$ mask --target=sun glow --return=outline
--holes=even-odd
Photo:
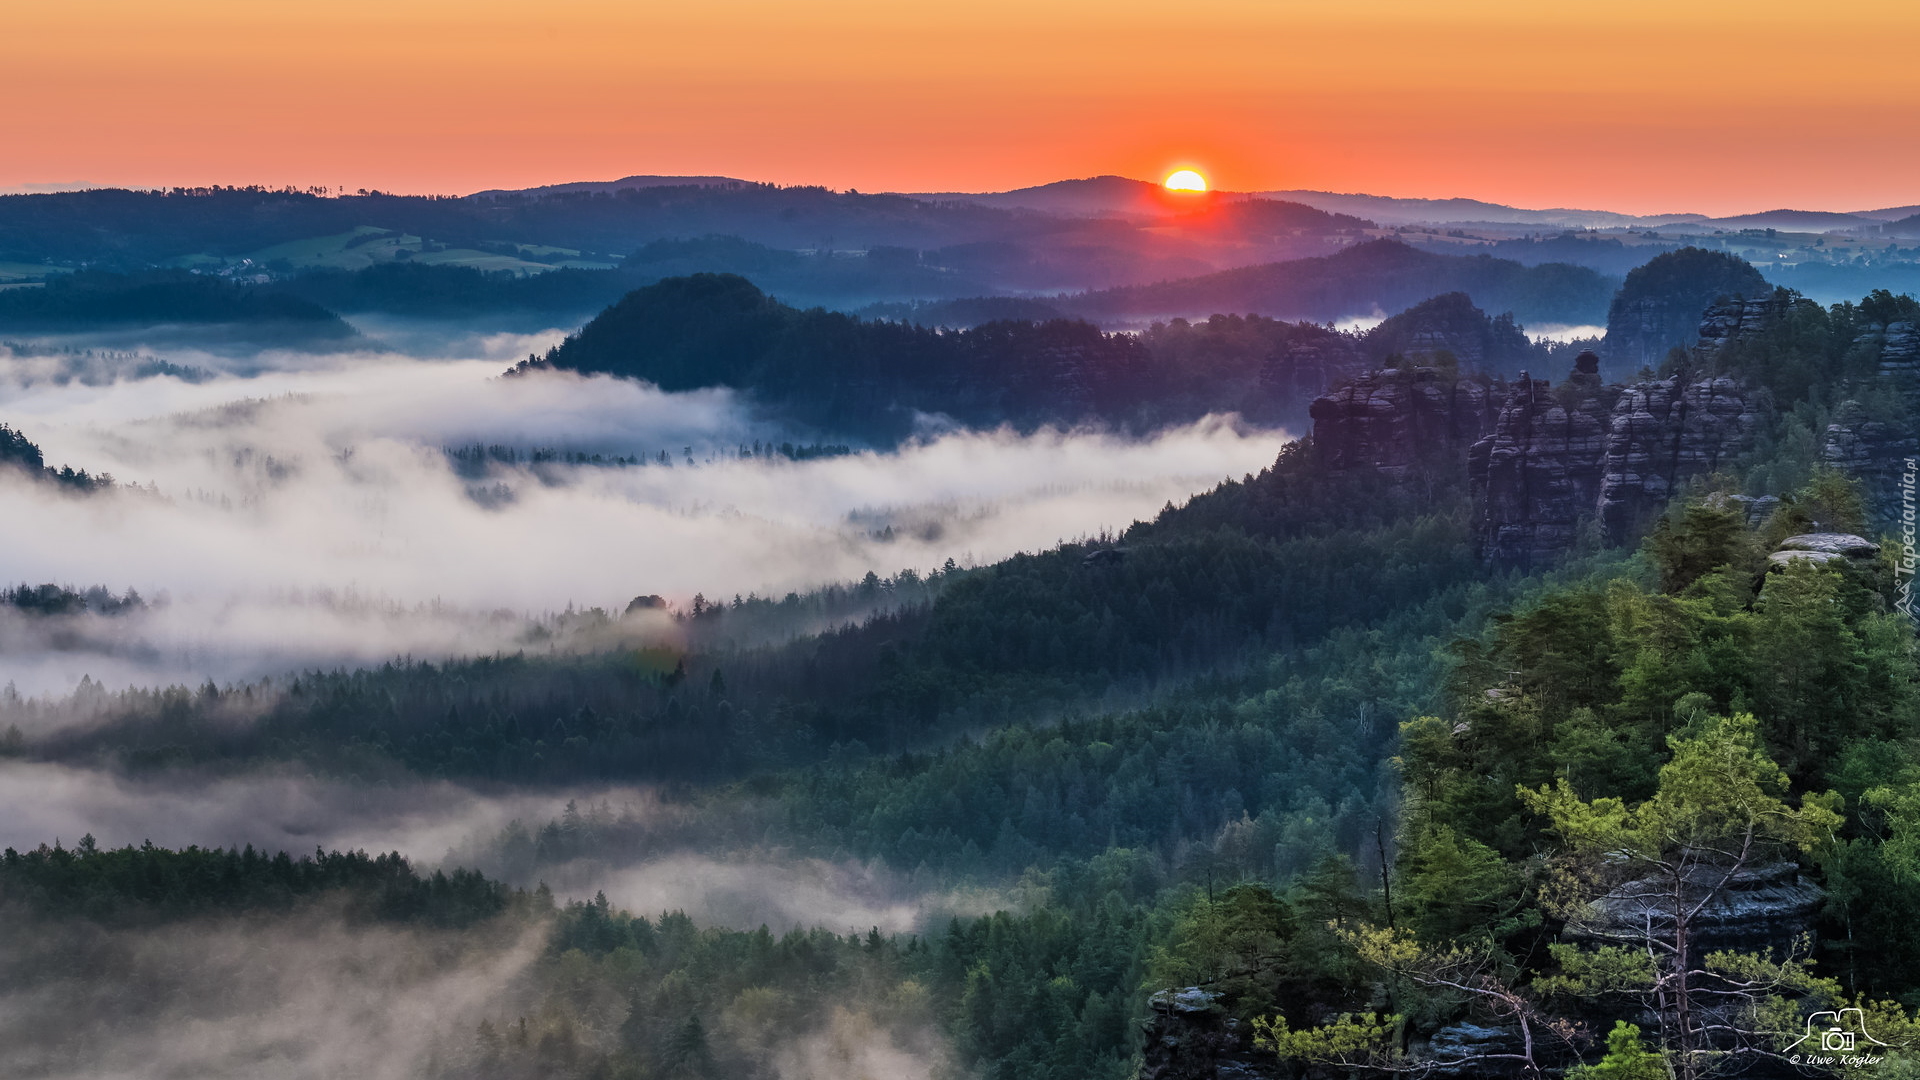
[[[1163,187],[1169,191],[1204,192],[1208,190],[1208,183],[1205,177],[1195,170],[1181,169],[1167,176],[1163,182]]]

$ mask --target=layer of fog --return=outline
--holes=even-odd
[[[561,982],[539,962],[546,945],[544,922],[507,919],[459,931],[345,920],[324,901],[284,914],[204,917],[152,928],[106,928],[84,920],[23,916],[15,911],[0,927],[0,1074],[62,1080],[129,1080],[161,1077],[407,1080],[502,1073],[505,1048],[512,1075],[549,1075],[548,1048],[611,1050],[642,994],[623,995],[614,980]],[[712,1036],[724,1040],[732,1061],[765,1063],[755,1074],[787,1080],[923,1080],[951,1074],[951,1051],[938,1033],[931,997],[911,981],[887,989],[859,987],[830,1001],[797,999],[789,986],[750,987],[707,1017]]]
[[[107,930],[79,920],[38,920],[12,915],[0,931],[0,1074],[62,1080],[173,1077],[358,1078],[404,1080],[441,1072],[440,1063],[469,1052],[478,1022],[518,1003],[514,988],[545,942],[538,928],[493,927],[486,931],[448,932],[398,926],[350,925],[322,908],[285,916],[203,919],[152,930]]]
[[[745,929],[765,925],[778,931],[819,926],[842,934],[863,933],[874,927],[887,934],[918,932],[943,924],[951,916],[977,916],[1012,906],[1006,894],[987,888],[917,889],[884,868],[849,860],[742,855],[723,859],[691,852],[679,852],[633,866],[609,870],[601,862],[550,868],[540,876],[562,896],[585,897],[602,890],[612,903],[640,913],[686,911],[702,923]]]
[[[1388,314],[1377,308],[1372,313],[1365,315],[1350,315],[1337,320],[1333,323],[1334,329],[1342,333],[1351,334],[1363,334],[1377,327],[1386,320]]]
[[[57,840],[72,848],[82,836],[93,835],[101,848],[137,845],[149,840],[162,847],[253,847],[298,854],[327,850],[399,851],[430,865],[451,849],[468,843],[475,834],[495,835],[515,819],[544,820],[559,812],[552,795],[484,795],[446,782],[420,781],[398,788],[318,779],[289,772],[201,778],[186,782],[179,778],[142,780],[107,771],[49,763],[0,759],[0,847],[26,849]]]
[[[1537,344],[1564,344],[1569,342],[1605,338],[1606,326],[1544,323],[1526,328],[1527,337]]]
[[[635,382],[554,374],[501,380],[502,359],[524,354],[551,336],[492,335],[478,359],[427,361],[390,354],[255,354],[237,374],[229,357],[171,353],[164,359],[221,374],[195,381],[168,376],[99,384],[45,379],[31,360],[0,384],[0,416],[43,446],[48,461],[107,473],[143,488],[80,499],[10,475],[0,480],[0,580],[136,589],[155,604],[141,614],[34,641],[30,624],[0,628],[5,674],[25,693],[65,693],[85,674],[111,685],[242,680],[298,667],[516,650],[531,618],[577,605],[619,610],[635,595],[774,595],[878,573],[989,561],[1118,527],[1272,460],[1287,436],[1214,418],[1138,442],[1098,432],[945,432],[890,450],[798,461],[765,454],[741,460],[739,448],[793,440],[724,391],[666,394]],[[461,476],[443,451],[472,443],[648,459],[648,466],[489,464]]]
[[[604,788],[560,794],[521,791],[481,792],[438,780],[396,786],[321,779],[289,771],[196,778],[135,778],[112,772],[58,764],[0,759],[0,848],[29,849],[56,841],[70,848],[89,834],[102,849],[153,842],[161,847],[245,847],[302,854],[320,850],[400,851],[421,868],[470,867],[518,888],[546,885],[561,899],[588,899],[602,891],[617,906],[642,913],[684,911],[704,925],[781,930],[819,926],[843,933],[878,927],[887,933],[921,931],[954,915],[982,914],[1017,903],[1001,890],[913,879],[881,864],[765,848],[758,840],[771,818],[743,799],[719,810],[665,801],[651,788]],[[533,842],[544,830],[561,851],[536,859]],[[570,801],[589,807],[579,819],[569,820]]]

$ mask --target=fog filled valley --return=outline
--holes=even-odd
[[[1856,215],[1820,234],[1837,270],[1757,268],[1732,243],[1747,222],[1481,208],[1458,220],[1418,201],[1281,191],[1194,199],[1111,178],[986,195],[870,196],[706,178],[433,199],[238,188],[1,197],[0,381],[0,1073],[10,1077],[448,1077],[1091,1080],[1380,1076],[1775,1077],[1847,1071],[1791,1055],[1814,1017],[1850,1017],[1888,1077],[1920,1073],[1920,667],[1911,597],[1920,317],[1900,245],[1914,219]]]

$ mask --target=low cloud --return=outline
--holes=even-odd
[[[780,1080],[926,1080],[953,1075],[952,1054],[931,1023],[888,1023],[871,1009],[853,1009],[835,1006],[823,1027],[801,1038],[788,1041],[774,1057],[774,1067]],[[896,1007],[885,1011],[905,1011]]]
[[[999,889],[914,881],[882,864],[762,849],[744,834],[762,831],[759,806],[730,804],[724,812],[663,801],[652,787],[613,787],[564,792],[478,791],[441,780],[396,785],[323,779],[285,770],[201,777],[166,774],[142,778],[63,764],[0,759],[0,846],[24,850],[57,840],[70,847],[90,833],[102,848],[152,842],[164,847],[242,847],[306,854],[316,849],[403,853],[422,867],[468,867],[520,888],[546,884],[562,899],[588,899],[602,890],[614,904],[645,915],[682,910],[701,923],[742,929],[823,927],[839,932],[920,932],[955,915],[976,915],[1019,906],[1018,896]],[[599,823],[600,841],[569,838],[575,852],[561,862],[539,863],[504,842],[509,835],[529,838],[562,816],[569,803],[589,807],[585,820]]]
[[[882,867],[851,861],[745,855],[725,860],[685,851],[627,868],[558,868],[549,875],[562,893],[591,895],[589,886],[604,891],[613,904],[641,913],[685,911],[702,923],[748,930],[764,925],[778,932],[799,928],[822,927],[842,934],[863,933],[874,927],[887,934],[922,932],[954,915],[974,916],[1014,906],[1003,892],[982,888],[918,890]]]
[[[430,863],[477,833],[496,834],[514,819],[545,820],[557,812],[553,796],[528,793],[489,796],[446,782],[423,781],[399,787],[331,781],[285,772],[190,778],[175,776],[137,779],[102,770],[48,763],[0,760],[0,847],[27,849],[59,839],[69,848],[90,832],[102,847],[118,847],[150,840],[161,846],[254,847],[302,854],[315,849],[397,851]],[[638,803],[638,796],[602,792],[599,797]]]
[[[398,926],[348,926],[322,907],[289,916],[206,919],[153,930],[111,930],[78,920],[35,919],[11,911],[0,928],[0,1074],[62,1080],[175,1077],[220,1080],[270,1076],[302,1080],[349,1076],[371,1080],[406,1080],[439,1071],[432,1065],[469,1049],[475,1024],[514,1002],[513,988],[541,950],[545,928],[497,926],[457,933]]]
[[[9,675],[24,693],[65,693],[85,674],[110,684],[249,678],[307,664],[364,663],[407,652],[422,658],[511,650],[528,621],[578,605],[620,610],[633,595],[778,594],[880,573],[989,561],[1127,524],[1229,477],[1264,468],[1287,438],[1214,418],[1139,441],[1099,432],[948,432],[894,449],[796,461],[775,455],[739,458],[738,448],[796,438],[761,422],[726,390],[670,395],[636,382],[554,373],[500,380],[498,360],[421,360],[384,353],[307,358],[290,354],[263,358],[255,372],[190,382],[168,376],[108,384],[0,382],[0,416],[42,444],[51,463],[70,463],[146,487],[79,499],[17,477],[0,477],[0,575],[15,582],[109,586],[169,601],[143,618],[97,627],[88,648],[4,633]],[[472,444],[673,461],[637,466],[500,463],[456,472],[443,449]],[[526,339],[508,336],[495,347],[518,350]]]

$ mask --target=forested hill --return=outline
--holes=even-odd
[[[113,478],[109,475],[93,476],[83,469],[77,470],[68,464],[58,469],[46,466],[41,449],[23,434],[4,423],[0,423],[0,470],[20,473],[32,479],[83,492],[113,485]]]
[[[1492,319],[1464,294],[1448,294],[1410,309],[1365,335],[1345,334],[1314,324],[1218,314],[1198,324],[1176,319],[1138,334],[1104,333],[1087,322],[1064,319],[995,321],[967,330],[947,331],[784,305],[735,274],[697,274],[661,281],[630,293],[542,358],[531,358],[516,371],[546,368],[644,379],[672,392],[719,385],[750,392],[760,403],[802,420],[874,438],[896,438],[911,430],[917,413],[939,413],[975,425],[1102,422],[1140,430],[1214,413],[1235,412],[1267,423],[1303,421],[1307,403],[1335,380],[1402,353],[1449,351],[1467,368],[1509,375],[1546,356],[1506,318]]]
[[[276,291],[245,286],[221,278],[180,271],[149,271],[133,274],[86,271],[53,276],[41,287],[0,290],[0,328],[28,331],[67,331],[120,326],[174,324],[225,324],[327,339],[351,337],[353,330],[334,313],[310,301]]]
[[[1279,318],[1330,321],[1377,311],[1392,312],[1441,293],[1466,292],[1486,311],[1512,313],[1522,322],[1598,325],[1604,321],[1617,281],[1589,268],[1557,263],[1532,266],[1484,255],[1460,256],[1435,254],[1385,239],[1355,245],[1332,255],[1227,270],[1196,277],[1111,289],[1059,300],[1065,310],[1092,317],[1192,315],[1218,311],[1256,313]]]
[[[601,373],[644,379],[671,391],[718,385],[751,390],[762,399],[834,430],[901,435],[911,428],[914,410],[941,412],[974,423],[1123,418],[1148,402],[1146,351],[1130,338],[1106,335],[1084,322],[1001,323],[950,333],[895,323],[867,321],[822,309],[798,310],[779,303],[736,274],[695,274],[633,291],[551,352],[539,364],[588,374]]]

